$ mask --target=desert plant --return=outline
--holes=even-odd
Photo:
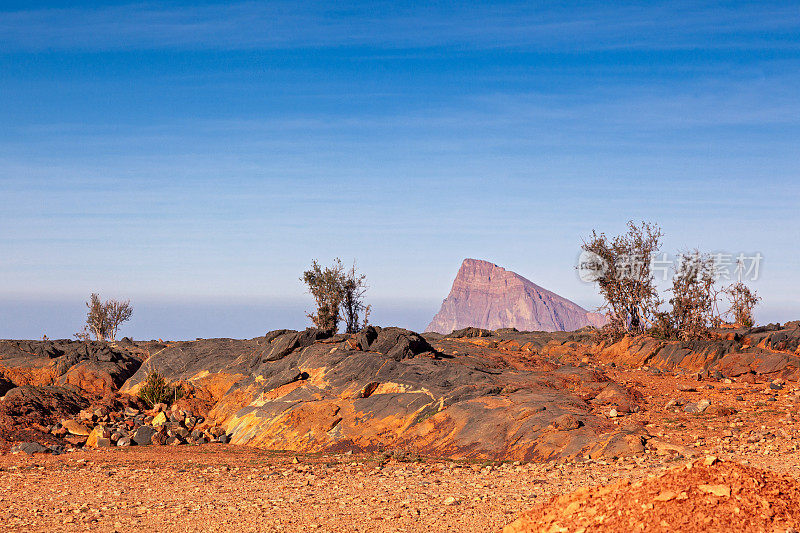
[[[701,254],[697,249],[692,252],[683,254],[673,277],[670,291],[672,295],[669,301],[672,307],[669,313],[670,325],[676,336],[682,340],[696,339],[707,335],[709,328],[713,326],[719,326],[720,318],[716,310],[718,291],[715,286],[716,274],[716,266],[713,258],[707,254]]]
[[[144,383],[138,391],[138,397],[150,408],[159,403],[163,403],[169,405],[178,400],[183,396],[183,388],[179,385],[172,385],[160,372],[151,369],[147,374]]]
[[[342,279],[342,295],[341,310],[343,314],[346,327],[346,333],[356,333],[368,325],[368,320],[371,309],[371,305],[365,305],[364,300],[364,296],[368,288],[366,284],[366,275],[357,273],[355,261],[352,268],[345,273]],[[363,317],[361,321],[358,319],[363,311]]]
[[[341,319],[340,308],[344,299],[343,285],[346,276],[341,261],[337,258],[331,267],[322,268],[315,259],[310,269],[304,272],[300,280],[305,283],[315,300],[316,306],[316,312],[307,314],[317,328],[336,332]]]
[[[610,322],[603,330],[614,338],[629,332],[643,332],[646,323],[652,324],[652,319],[661,303],[651,270],[651,258],[660,249],[660,241],[663,234],[659,226],[653,223],[643,222],[638,226],[632,221],[628,221],[628,232],[611,238],[593,231],[588,241],[584,241],[582,247],[590,259],[590,264],[586,266],[593,272],[593,279],[606,303],[599,309],[607,312]]]
[[[133,310],[129,300],[122,301],[116,300],[107,300],[104,304],[97,293],[92,293],[89,301],[85,303],[88,309],[86,325],[94,334],[96,339],[100,341],[110,340],[114,341],[120,325],[131,318]],[[81,338],[86,336],[80,333],[75,336]]]
[[[757,295],[756,291],[752,290],[740,281],[727,287],[724,291],[728,296],[730,301],[731,307],[727,313],[732,316],[735,323],[742,326],[748,327],[752,327],[754,323],[752,315],[752,311],[761,299]]]

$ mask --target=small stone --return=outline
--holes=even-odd
[[[671,491],[662,491],[661,493],[657,495],[654,499],[655,501],[664,502],[669,501],[675,498],[677,495],[675,492]]]
[[[704,466],[711,466],[719,462],[717,457],[713,456],[706,456],[703,461]]]
[[[618,417],[619,414],[617,410],[612,408],[609,412],[608,415],[609,418],[614,418]]]
[[[151,423],[152,426],[161,426],[165,424],[167,420],[165,413],[162,411],[157,414],[153,419]]]
[[[72,435],[68,435],[64,437],[66,441],[74,446],[82,446],[86,444],[87,440],[87,436]]]
[[[86,441],[86,446],[91,447],[98,447],[97,440],[104,437],[105,428],[101,425],[97,425],[90,433]]]
[[[553,420],[551,424],[555,429],[562,431],[577,429],[583,424],[573,416],[569,414],[565,414]]]
[[[458,504],[458,500],[452,496],[448,496],[443,502],[445,506],[453,506]]]
[[[708,485],[702,484],[698,485],[698,489],[704,492],[708,493],[713,494],[720,497],[729,497],[731,492],[730,486],[724,485]]]
[[[74,420],[69,419],[63,421],[62,425],[70,434],[80,436],[87,436],[90,434],[90,430],[84,425]]]
[[[707,399],[703,399],[697,403],[690,403],[683,407],[683,411],[687,413],[694,414],[698,414],[704,412],[711,404]]]
[[[120,437],[122,438],[118,439],[116,443],[118,447],[126,447],[131,446],[132,442],[132,440],[128,437]]]

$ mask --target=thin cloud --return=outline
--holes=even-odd
[[[244,2],[201,6],[164,7],[149,3],[97,8],[44,9],[0,12],[0,49],[10,52],[53,50],[92,51],[154,49],[272,49],[355,46],[371,46],[384,49],[405,48],[453,47],[467,49],[503,47],[531,47],[545,51],[577,51],[628,48],[693,48],[697,47],[798,48],[796,36],[799,7],[786,3],[696,7],[694,3],[660,5],[646,7],[600,5],[535,7],[527,2],[484,6],[449,4],[446,8],[434,5],[408,8],[393,2],[342,4],[323,2]]]

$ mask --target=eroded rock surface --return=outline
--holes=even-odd
[[[210,422],[224,427],[232,443],[301,451],[368,451],[385,448],[401,448],[428,455],[496,459],[544,460],[562,456],[636,453],[647,435],[641,427],[618,429],[605,418],[593,415],[591,400],[613,385],[601,372],[532,358],[527,362],[495,348],[434,336],[430,340],[402,328],[369,328],[357,336],[322,337],[316,330],[271,332],[264,337],[247,340],[219,339],[176,344],[154,355],[122,389],[129,393],[141,385],[150,367],[175,380],[185,380],[197,387],[215,386],[217,402],[208,417]],[[508,331],[505,346],[518,346],[518,332]],[[633,400],[623,393],[628,406]]]
[[[447,334],[455,330],[470,327],[494,330],[501,328],[512,328],[529,331],[571,331],[587,326],[602,326],[606,321],[602,315],[589,312],[573,302],[541,287],[520,275],[485,261],[465,258],[458,272],[451,289],[440,310],[425,331]]]

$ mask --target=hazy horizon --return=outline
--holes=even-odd
[[[800,7],[780,2],[691,2],[535,4],[517,1],[422,5],[400,2],[117,2],[5,2],[0,13],[0,337],[68,336],[81,328],[83,304],[89,294],[131,299],[137,311],[121,333],[144,337],[246,336],[259,328],[243,316],[264,314],[262,330],[307,325],[302,313],[311,303],[298,279],[312,261],[355,260],[368,279],[376,322],[421,329],[439,308],[463,257],[487,259],[591,310],[601,303],[595,288],[578,280],[574,269],[581,242],[594,229],[618,235],[629,219],[657,221],[665,232],[663,251],[692,250],[763,255],[759,279],[750,283],[763,299],[755,314],[759,323],[800,319],[800,255],[796,250],[800,212]]]

